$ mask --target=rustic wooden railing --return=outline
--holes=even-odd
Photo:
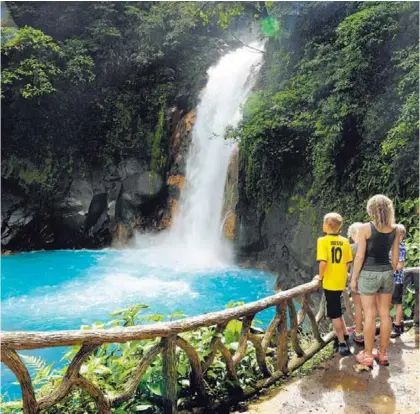
[[[34,414],[52,407],[67,396],[73,388],[77,387],[88,393],[95,402],[99,413],[111,413],[111,409],[128,400],[134,395],[141,379],[148,367],[160,353],[163,358],[164,392],[162,405],[165,413],[177,413],[177,365],[176,352],[184,351],[190,362],[192,375],[191,389],[205,405],[210,404],[205,382],[205,372],[212,364],[219,351],[226,365],[227,377],[238,386],[238,391],[245,398],[254,394],[295,370],[319,351],[336,336],[331,331],[323,337],[320,331],[320,322],[323,318],[325,305],[324,298],[320,301],[318,313],[314,313],[310,295],[321,287],[318,281],[312,281],[289,290],[280,292],[261,300],[221,311],[175,321],[121,328],[94,330],[75,330],[48,332],[1,332],[1,361],[16,375],[21,387],[24,413]],[[109,395],[92,382],[83,377],[80,372],[82,365],[97,348],[106,343],[118,343],[156,338],[162,338],[142,358],[124,387],[124,391],[117,395]],[[60,385],[49,395],[36,399],[34,389],[29,372],[16,351],[74,345],[82,345],[69,365]],[[252,387],[243,390],[239,385],[236,367],[246,353],[248,346],[253,346],[261,376]],[[193,346],[182,337],[183,333],[210,326],[214,327],[215,334],[209,345],[211,351],[202,362]],[[237,349],[234,354],[224,345],[221,336],[230,320],[241,320],[242,326]],[[251,326],[256,313],[275,306],[276,313],[266,330],[261,332]],[[314,341],[305,350],[302,344],[302,325],[306,319]],[[275,364],[269,364],[266,359],[270,351]],[[296,311],[294,300],[298,300],[299,309]]]

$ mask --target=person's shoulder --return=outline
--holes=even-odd
[[[366,222],[368,223],[362,223],[359,228],[358,231],[358,232],[360,236],[365,236],[362,238],[369,238],[371,234],[372,227],[374,227],[372,223],[370,222]]]
[[[317,241],[320,242],[324,241],[325,239],[326,241],[326,236],[325,235],[323,236],[318,237]]]
[[[368,230],[370,231],[373,226],[374,228],[373,223],[369,222],[365,223],[362,223],[360,227],[359,226],[359,231],[361,230],[368,231]]]

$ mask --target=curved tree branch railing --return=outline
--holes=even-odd
[[[285,291],[279,292],[269,297],[237,307],[179,320],[131,327],[94,330],[67,330],[51,332],[1,332],[1,359],[17,377],[22,391],[23,412],[34,414],[53,406],[66,397],[73,388],[80,388],[89,394],[95,402],[99,413],[111,413],[111,409],[128,400],[134,395],[141,379],[149,366],[158,355],[162,354],[164,385],[163,405],[165,413],[175,413],[177,409],[177,363],[176,356],[177,348],[184,352],[190,362],[191,370],[191,389],[203,404],[209,404],[209,399],[204,380],[205,372],[212,364],[217,353],[221,354],[226,366],[227,376],[235,386],[235,390],[244,397],[250,396],[294,371],[329,343],[335,336],[333,331],[322,337],[319,327],[324,315],[325,301],[321,300],[318,312],[314,313],[311,304],[311,295],[321,287],[318,281],[312,281]],[[89,356],[103,344],[152,339],[160,338],[160,341],[144,354],[138,365],[133,371],[122,392],[117,395],[109,395],[81,375],[80,369]],[[16,351],[74,345],[82,346],[71,362],[59,386],[48,395],[37,400],[29,373]],[[262,379],[246,389],[240,387],[236,370],[249,346],[253,347]],[[198,354],[192,345],[182,337],[183,333],[210,326],[214,326],[214,335],[209,344],[210,351],[205,359],[201,361]],[[221,337],[228,323],[233,320],[240,320],[242,325],[237,349],[233,355],[223,342]],[[276,314],[264,333],[251,327],[252,321],[257,313],[274,306]],[[306,319],[314,340],[310,347],[304,351],[301,343],[302,325]],[[275,361],[272,369],[267,362],[269,352]],[[294,299],[300,299],[298,313],[295,308]],[[269,349],[270,344],[274,344],[274,353],[273,347]]]

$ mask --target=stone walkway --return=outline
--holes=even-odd
[[[353,356],[342,358],[337,356],[327,362],[310,376],[297,380],[271,392],[254,403],[250,404],[247,412],[251,414],[261,413],[268,414],[338,413],[353,414],[392,414],[396,413],[407,414],[420,413],[419,373],[420,369],[419,335],[412,328],[399,338],[391,340],[392,344],[389,351],[390,367],[379,366],[375,363],[374,369],[370,372],[363,371],[359,373],[354,372],[353,367],[355,360]]]

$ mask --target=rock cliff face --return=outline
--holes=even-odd
[[[289,204],[286,198],[276,202],[268,212],[261,214],[257,214],[252,206],[242,206],[238,208],[239,227],[237,237],[237,246],[241,261],[255,267],[260,267],[272,271],[278,275],[277,285],[282,289],[287,289],[310,280],[316,274],[315,251],[317,233],[314,229],[313,216],[305,212],[300,215],[296,213],[289,214]]]
[[[135,231],[149,231],[169,227],[183,181],[186,155],[191,137],[191,131],[195,118],[195,111],[187,112],[173,108],[166,115],[167,129],[170,133],[169,155],[166,170],[161,175],[152,171],[148,161],[134,155],[121,161],[116,165],[81,173],[75,172],[61,180],[61,186],[52,199],[39,203],[33,193],[27,193],[17,178],[2,177],[2,250],[14,251],[63,248],[100,248],[113,244],[117,246],[126,245]]]
[[[235,145],[229,165],[226,179],[224,195],[224,205],[222,213],[223,221],[223,232],[225,237],[230,240],[235,240],[236,237],[238,221],[236,212],[236,208],[238,201],[238,179],[239,169],[238,171],[239,163],[239,149],[237,143]]]
[[[174,123],[174,127],[171,132],[170,147],[169,157],[171,161],[171,166],[166,183],[167,190],[167,198],[163,215],[157,227],[159,231],[170,227],[174,216],[177,210],[178,201],[185,182],[186,162],[188,152],[192,137],[192,131],[196,118],[196,111],[192,110],[184,115],[181,114],[177,115],[178,122]]]
[[[238,189],[238,200],[236,212],[238,222],[235,237],[239,261],[249,266],[266,269],[277,274],[277,287],[284,290],[308,281],[317,273],[316,254],[316,239],[320,234],[322,223],[323,211],[306,207],[303,199],[296,195],[302,190],[301,184],[291,182],[289,188],[284,189],[281,196],[276,200],[270,208],[262,212],[246,199],[245,192],[240,179]]]
[[[237,259],[241,265],[269,270],[277,275],[277,287],[284,290],[306,282],[312,279],[317,272],[317,265],[315,261],[316,249],[316,240],[322,229],[322,219],[324,212],[321,208],[315,209],[309,208],[300,194],[306,194],[306,187],[300,182],[290,183],[288,187],[283,189],[280,196],[272,206],[264,211],[260,211],[255,204],[247,199],[244,184],[244,166],[238,148],[233,154],[227,173],[225,189],[225,202],[222,217],[224,217],[223,227],[225,237],[234,241]]]

